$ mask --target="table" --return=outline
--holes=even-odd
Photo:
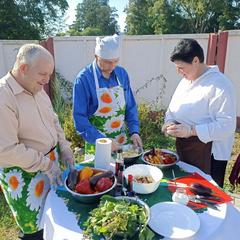
[[[78,224],[78,215],[70,211],[63,199],[57,195],[55,191],[51,190],[48,195],[45,206],[43,214],[42,223],[44,230],[44,240],[78,240],[83,239],[82,232]],[[240,211],[231,203],[226,204],[222,204],[220,213],[216,213],[217,211],[209,209],[203,213],[199,214],[200,220],[201,225],[199,231],[192,237],[185,240],[189,240],[236,240],[240,234]],[[185,170],[189,172],[197,172],[210,181],[210,182],[215,183],[208,174],[207,175],[195,167],[179,161],[178,165]]]

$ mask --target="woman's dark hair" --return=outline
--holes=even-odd
[[[204,53],[202,48],[196,40],[192,39],[181,39],[175,47],[172,53],[171,52],[170,60],[173,62],[177,60],[182,61],[188,63],[192,63],[194,57],[198,57],[201,64],[202,63],[204,62]]]

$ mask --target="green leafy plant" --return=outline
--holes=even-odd
[[[175,150],[175,139],[166,136],[162,133],[161,129],[164,122],[164,118],[165,112],[163,109],[163,99],[165,92],[167,80],[163,74],[158,75],[160,76],[156,76],[146,80],[144,84],[140,86],[136,89],[135,94],[139,102],[138,107],[140,126],[140,132],[143,143],[144,148],[147,149],[153,147],[157,147],[170,149]],[[141,99],[142,94],[145,90],[149,88],[153,88],[153,84],[157,84],[159,88],[158,94],[156,96],[153,100],[149,102],[145,99]]]
[[[53,96],[52,101],[54,109],[64,130],[66,139],[71,142],[71,147],[74,151],[75,148],[82,148],[84,145],[84,141],[81,136],[77,132],[74,125],[73,121],[72,110],[72,83],[66,81],[60,74],[56,73],[56,75],[55,79],[52,84]]]
[[[78,134],[76,130],[73,122],[72,111],[73,110],[70,110],[68,115],[65,118],[64,122],[63,127],[65,134],[67,140],[71,142],[72,146],[71,144],[72,149],[78,148],[82,148],[84,145],[84,141],[80,134]]]
[[[139,104],[138,109],[139,112],[140,130],[141,137],[143,141],[143,145],[145,149],[147,149],[153,147],[167,148],[168,149],[175,150],[175,139],[164,135],[161,130],[164,121],[164,117],[165,111],[163,110],[159,110],[156,108],[154,109],[150,106],[146,104]]]
[[[104,196],[101,201],[99,206],[91,211],[88,220],[84,224],[86,228],[84,232],[90,239],[94,239],[94,235],[103,235],[107,239],[115,239],[116,236],[124,236],[124,239],[139,239],[141,240],[152,239],[153,235],[148,235],[148,238],[141,234],[145,229],[147,224],[147,219],[148,217],[144,208],[144,207],[136,203],[125,200],[117,200],[109,196]]]

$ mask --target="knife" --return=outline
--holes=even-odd
[[[217,206],[217,204],[216,204],[211,201],[210,201],[203,199],[198,199],[193,196],[188,196],[190,201],[197,203],[200,203],[207,206],[208,208],[212,208],[212,209],[220,211],[220,210]]]
[[[225,200],[221,197],[210,194],[206,194],[202,195],[197,192],[196,191],[194,196],[199,199],[203,199],[215,201],[223,201]],[[178,188],[176,187],[183,188],[189,188],[191,191],[191,187],[184,183],[180,183],[175,181],[175,179],[173,179],[174,182],[169,181],[167,182],[161,181],[160,185],[161,184],[163,186],[172,186]]]
[[[193,196],[197,199],[203,200],[218,201],[222,201],[223,199],[223,198],[216,196],[211,195],[207,196],[195,195]]]

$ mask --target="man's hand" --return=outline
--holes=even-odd
[[[194,135],[192,131],[191,126],[183,124],[175,124],[168,126],[166,129],[166,133],[169,135],[176,137],[183,138],[187,138]]]
[[[116,152],[119,148],[120,149],[119,143],[118,145],[115,140],[111,139],[112,140],[112,144],[111,148],[112,152]]]
[[[59,165],[57,161],[51,161],[50,169],[46,171],[43,171],[42,173],[47,175],[50,181],[50,184],[54,187],[60,186],[63,185],[61,178],[61,171],[59,167]]]
[[[139,135],[140,134],[134,133],[130,138],[135,146],[140,147],[142,147],[142,141]]]
[[[72,150],[70,148],[66,148],[62,151],[60,151],[60,158],[63,163],[67,168],[69,166],[67,165],[73,166],[74,164],[74,156]]]

